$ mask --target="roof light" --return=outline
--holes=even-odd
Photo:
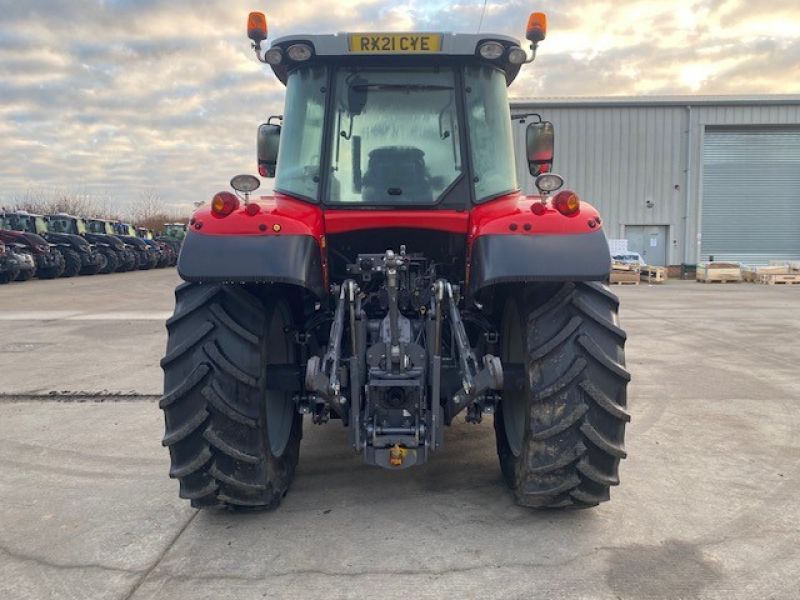
[[[266,16],[261,12],[251,12],[248,17],[247,32],[249,38],[257,44],[267,39],[268,30]]]
[[[526,33],[526,38],[533,43],[536,44],[544,40],[546,36],[547,26],[547,19],[545,14],[540,12],[535,12],[530,15],[527,26]]]
[[[213,197],[211,205],[211,211],[214,216],[219,217],[226,217],[239,207],[239,199],[234,194],[224,191],[218,193]]]
[[[572,216],[577,214],[580,209],[580,199],[575,193],[569,190],[565,190],[558,193],[553,200],[553,207],[560,213],[565,216]]]
[[[273,47],[268,50],[265,54],[264,58],[265,62],[273,66],[278,65],[283,61],[283,51],[278,47]]]
[[[515,65],[519,65],[524,63],[527,59],[527,54],[521,47],[515,46],[510,49],[507,56],[509,63]]]
[[[287,54],[290,59],[296,62],[302,62],[308,60],[312,55],[312,51],[310,46],[306,44],[295,44],[288,47]]]
[[[498,42],[491,41],[483,43],[479,47],[479,53],[484,59],[491,60],[495,60],[501,57],[504,53],[504,46]]]

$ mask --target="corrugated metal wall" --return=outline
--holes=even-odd
[[[646,98],[630,103],[615,102],[612,97],[579,103],[570,100],[512,101],[512,114],[535,111],[554,123],[556,134],[554,171],[564,176],[568,186],[599,208],[605,219],[606,234],[610,237],[624,237],[624,225],[668,225],[669,247],[668,264],[694,264],[698,261],[701,211],[703,144],[705,127],[713,125],[800,125],[800,101],[784,105],[763,104],[708,104],[699,99],[686,98],[685,102],[647,102]],[[523,190],[532,194],[535,189],[525,161],[524,130],[527,122],[514,121],[518,177]]]

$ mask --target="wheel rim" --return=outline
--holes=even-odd
[[[277,457],[282,456],[290,437],[295,413],[295,408],[292,393],[272,390],[265,393],[267,435],[271,453]],[[270,313],[266,335],[267,351],[267,364],[287,364],[292,362],[292,351],[289,337],[286,332],[290,322],[288,312],[285,306],[281,304],[273,309]]]
[[[520,456],[525,427],[527,404],[527,397],[526,390],[521,391],[504,391],[502,397],[502,412],[505,435],[508,446],[514,456]],[[513,299],[509,299],[505,305],[502,328],[502,359],[504,363],[520,364],[524,363],[524,355],[523,340],[521,331],[522,326],[517,305]]]

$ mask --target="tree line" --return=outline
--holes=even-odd
[[[144,191],[132,202],[121,208],[110,196],[97,197],[85,192],[58,190],[49,192],[37,190],[32,190],[4,197],[0,206],[3,211],[21,210],[37,214],[47,214],[66,213],[71,215],[129,222],[138,227],[143,227],[153,230],[156,234],[163,233],[164,223],[183,222],[189,218],[187,213],[165,205],[159,193],[153,189]]]

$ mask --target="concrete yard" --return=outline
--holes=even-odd
[[[161,392],[160,359],[167,339],[163,321],[171,313],[174,269],[0,286],[0,558],[0,599],[46,599],[457,598],[764,598],[800,598],[800,286],[720,285],[674,281],[662,286],[614,287],[622,298],[621,320],[628,333],[628,364],[634,376],[628,396],[633,417],[626,441],[629,457],[621,466],[622,485],[612,491],[612,501],[590,511],[536,512],[517,507],[501,479],[490,421],[478,427],[461,422],[446,432],[444,448],[424,467],[393,473],[367,467],[348,448],[344,431],[334,423],[320,429],[307,421],[295,483],[278,511],[242,514],[195,511],[177,497],[178,484],[167,477],[168,453],[160,444],[164,425],[154,397]]]

